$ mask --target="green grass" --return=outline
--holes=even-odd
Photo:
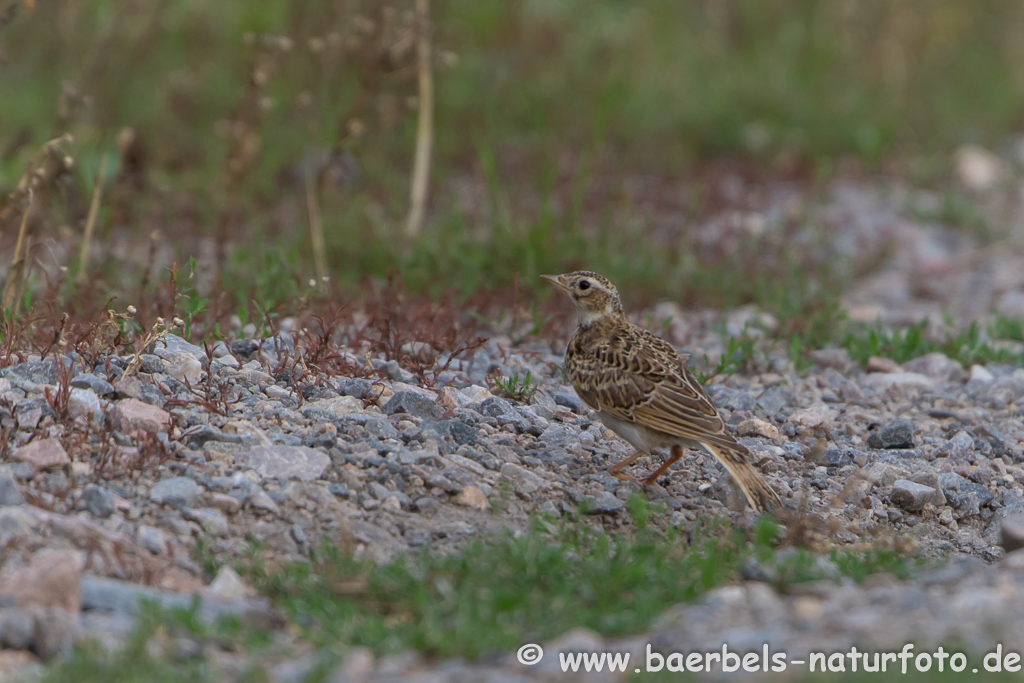
[[[523,401],[527,400],[535,394],[539,385],[533,377],[531,371],[527,371],[521,378],[518,372],[509,377],[494,377],[495,384],[509,397],[517,401]]]
[[[245,652],[253,658],[253,665],[237,680],[254,683],[267,681],[266,674],[259,669],[256,658],[270,650],[269,633],[248,628],[235,619],[224,619],[213,625],[204,624],[199,618],[198,608],[184,609],[164,609],[150,604],[143,607],[133,630],[119,649],[108,651],[93,641],[87,641],[75,648],[70,657],[50,667],[42,679],[43,683],[63,683],[67,681],[86,683],[214,683],[224,680],[211,665],[207,651],[209,647]],[[309,683],[317,679],[308,677]]]
[[[350,290],[399,270],[413,289],[475,293],[583,265],[601,270],[638,299],[667,295],[688,305],[726,306],[760,300],[765,283],[793,283],[787,265],[757,266],[762,259],[801,265],[812,280],[824,278],[828,264],[809,262],[802,249],[780,248],[788,239],[745,239],[735,252],[708,257],[691,248],[690,225],[705,214],[714,190],[698,173],[705,161],[727,157],[776,171],[828,178],[839,157],[852,156],[869,164],[894,157],[940,178],[950,151],[964,141],[994,145],[1016,129],[1023,98],[1024,60],[1015,58],[1024,10],[1001,0],[939,0],[914,6],[874,0],[850,4],[815,0],[734,0],[714,4],[656,0],[633,6],[609,0],[455,0],[434,4],[436,135],[429,224],[424,240],[398,239],[406,210],[415,126],[411,52],[397,49],[382,62],[372,50],[376,27],[387,26],[384,44],[397,45],[411,1],[205,3],[194,0],[143,5],[126,12],[113,0],[85,3],[14,3],[19,12],[0,32],[0,53],[14,56],[0,73],[0,191],[14,187],[42,142],[64,132],[73,133],[71,182],[41,193],[37,230],[79,225],[103,153],[112,155],[97,241],[109,240],[115,226],[144,242],[152,229],[161,229],[179,264],[201,254],[204,240],[226,241],[224,258],[197,264],[216,279],[183,303],[186,323],[217,295],[230,299],[225,306],[295,307],[313,273],[303,169],[323,170],[319,192],[332,277]],[[680,234],[652,243],[647,238],[656,221],[628,181],[648,177],[687,181]],[[101,293],[133,298],[145,264],[112,255],[98,264]],[[139,132],[147,189],[128,191],[114,180],[124,169],[117,151],[117,133],[127,125]],[[992,232],[966,196],[948,194],[934,217],[986,236]],[[814,348],[819,330],[795,335],[801,348]],[[251,133],[241,146],[229,133],[233,120]],[[254,65],[266,79],[258,90],[248,86]],[[319,168],[313,161],[334,150],[334,163]],[[253,151],[234,172],[239,147]]]
[[[991,241],[997,235],[996,231],[969,196],[957,191],[947,191],[942,194],[941,202],[936,210],[930,211],[914,209],[910,212],[914,219],[923,223],[938,223],[950,226],[975,237],[983,242]]]
[[[889,358],[900,363],[934,352],[941,353],[967,367],[974,364],[997,363],[1024,366],[1024,353],[995,345],[994,340],[1020,341],[1021,321],[999,317],[985,329],[974,321],[964,330],[947,332],[944,336],[937,338],[927,336],[928,320],[901,330],[886,330],[880,325],[848,334],[843,344],[848,350],[852,359],[864,365],[871,356]]]
[[[931,353],[940,353],[968,368],[972,365],[1000,364],[1024,367],[1024,321],[1000,315],[984,326],[974,321],[965,328],[953,328],[950,321],[946,321],[947,330],[940,334],[929,333],[929,320],[902,328],[888,329],[879,322],[872,326],[849,322],[837,301],[822,301],[802,317],[782,318],[779,326],[771,330],[744,330],[737,337],[720,332],[727,347],[716,362],[705,355],[703,361],[707,371],[696,374],[702,383],[715,377],[725,377],[740,372],[766,371],[770,355],[779,348],[787,352],[791,365],[798,373],[812,366],[809,352],[832,345],[846,348],[852,360],[864,367],[871,357],[888,358],[900,364]]]
[[[608,1],[572,0],[519,2],[456,0],[433,8],[437,44],[459,56],[456,64],[438,73],[438,151],[443,164],[475,155],[480,140],[508,140],[533,153],[563,141],[584,152],[605,141],[669,167],[699,157],[736,154],[770,159],[779,154],[820,159],[847,152],[870,159],[904,148],[928,150],[1012,129],[1024,95],[1017,85],[1023,68],[1010,49],[1024,19],[1018,7],[994,0],[966,4],[941,0],[910,9],[877,0],[846,7],[818,0],[783,0],[770,6],[756,0],[739,0],[714,6],[658,0],[631,7]],[[357,14],[379,20],[379,5],[357,1],[350,12],[322,0],[296,7],[285,2],[207,4],[190,0],[122,14],[110,0],[79,7],[37,5],[33,13],[22,12],[0,35],[6,49],[20,56],[5,73],[5,102],[0,112],[10,131],[27,125],[40,136],[59,120],[56,102],[62,78],[92,101],[71,100],[72,116],[86,117],[96,128],[93,139],[102,140],[124,124],[164,133],[155,151],[163,163],[194,155],[215,160],[227,144],[209,125],[235,106],[253,50],[242,41],[245,31],[290,36],[296,45],[278,60],[267,89],[276,105],[265,114],[275,143],[263,152],[267,165],[287,159],[312,135],[333,144],[340,118],[355,104],[357,75],[353,65],[325,68],[323,54],[309,49],[308,38],[324,38],[331,30],[350,37]],[[395,142],[407,144],[412,133],[399,106],[389,105],[390,130],[369,130],[370,142],[383,148],[368,170],[396,163]],[[397,98],[409,91],[407,80],[385,85]],[[310,94],[315,105],[303,108],[295,100],[300,91]],[[398,0],[391,4],[401,12],[412,4]],[[269,176],[256,187],[269,187]]]
[[[713,522],[690,534],[655,529],[648,522],[664,510],[636,496],[628,502],[636,528],[633,533],[613,536],[578,522],[536,521],[532,530],[517,537],[510,533],[477,540],[449,556],[427,551],[379,564],[353,557],[340,549],[325,545],[311,562],[268,568],[257,548],[240,567],[251,583],[271,598],[290,624],[289,630],[314,647],[325,670],[347,646],[364,645],[379,653],[416,650],[429,657],[465,657],[473,660],[511,652],[524,642],[547,640],[580,625],[612,637],[642,632],[670,605],[695,599],[711,589],[736,580],[741,564],[757,561],[780,591],[796,583],[827,578],[817,555],[804,550],[777,551],[778,526],[765,519],[746,532]],[[119,651],[105,652],[93,645],[80,646],[71,658],[49,669],[47,681],[217,681],[204,645],[247,653],[257,682],[260,659],[282,654],[271,634],[229,619],[213,626],[201,624],[195,610],[161,611],[152,607],[145,611],[139,627]],[[861,580],[872,573],[887,572],[906,579],[915,561],[888,551],[835,551],[828,555],[835,572]],[[216,558],[204,557],[210,570]]]
[[[710,589],[734,579],[739,565],[753,557],[775,571],[780,586],[823,577],[811,553],[800,551],[777,556],[774,551],[776,527],[765,521],[750,535],[712,525],[689,540],[678,533],[642,528],[632,537],[614,537],[579,524],[543,525],[517,539],[510,535],[487,541],[475,541],[458,554],[444,556],[428,552],[376,567],[328,547],[314,563],[293,565],[272,575],[250,572],[250,576],[290,617],[307,628],[308,637],[321,644],[337,642],[365,645],[379,651],[418,650],[432,656],[476,658],[509,651],[526,640],[545,640],[580,625],[613,637],[644,630],[670,604],[692,600]],[[841,572],[859,577],[875,571],[905,571],[906,560],[880,551],[858,556],[837,552],[831,558]]]

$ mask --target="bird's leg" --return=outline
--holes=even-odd
[[[609,474],[624,481],[639,482],[637,478],[630,474],[619,471],[624,467],[632,463],[644,454],[644,452],[637,450],[630,456],[611,466],[608,470]]]
[[[656,483],[659,476],[672,465],[683,457],[684,449],[679,445],[673,445],[671,449],[671,456],[652,474],[642,481],[644,484],[649,485]]]

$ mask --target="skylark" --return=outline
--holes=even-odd
[[[578,327],[569,341],[565,357],[565,371],[579,398],[597,413],[602,423],[633,446],[637,452],[608,468],[612,475],[628,481],[638,481],[621,469],[656,448],[670,448],[671,455],[664,464],[644,480],[644,484],[653,484],[664,471],[683,456],[684,448],[701,448],[718,459],[741,488],[748,502],[758,511],[775,510],[781,507],[780,499],[750,462],[748,450],[725,430],[725,424],[709,396],[687,368],[686,361],[669,343],[631,322],[625,317],[618,292],[609,280],[594,272],[579,271],[556,276],[542,275],[571,298],[579,315]]]

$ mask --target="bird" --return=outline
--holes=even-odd
[[[655,471],[641,482],[646,485],[655,484],[662,473],[683,456],[684,448],[704,450],[717,459],[727,470],[757,512],[773,512],[783,507],[780,498],[751,463],[749,450],[725,430],[725,423],[712,400],[687,367],[687,359],[666,341],[627,319],[617,289],[608,279],[592,271],[577,271],[565,274],[541,276],[570,297],[578,314],[578,325],[568,342],[564,362],[565,373],[580,399],[595,412],[604,425],[633,446],[636,452],[608,468],[611,475],[626,481],[641,481],[621,470],[643,455],[662,448],[670,448],[670,457]]]

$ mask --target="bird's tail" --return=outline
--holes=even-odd
[[[747,459],[746,449],[740,446],[742,450],[729,448],[702,442],[702,446],[722,463],[739,486],[750,504],[757,512],[773,512],[782,509],[782,502],[778,495],[766,482],[760,473]]]

